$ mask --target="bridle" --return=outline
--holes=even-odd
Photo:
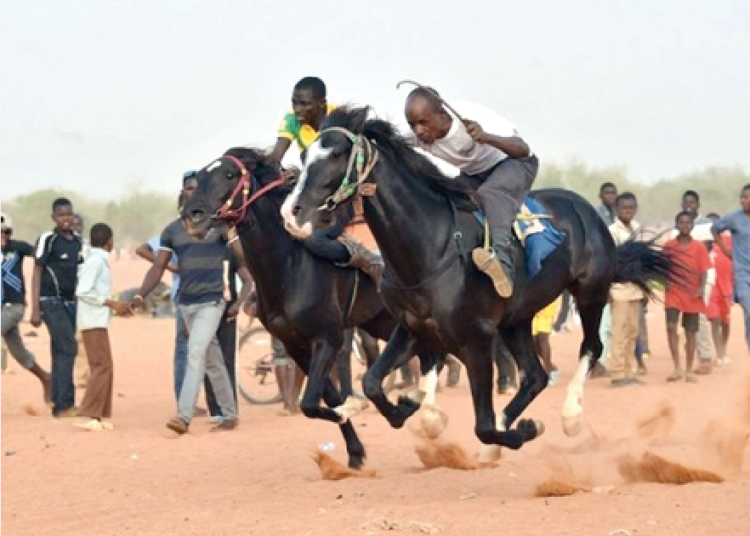
[[[342,127],[330,127],[320,132],[318,139],[327,133],[340,132],[352,143],[352,148],[348,162],[346,173],[338,189],[325,200],[324,204],[318,207],[318,211],[334,211],[341,203],[357,196],[374,196],[376,191],[376,184],[366,182],[378,160],[379,153],[373,143],[364,136],[356,134]],[[357,180],[353,181],[353,173],[356,169]]]
[[[221,158],[226,158],[233,162],[240,170],[240,180],[227,200],[214,214],[211,218],[225,221],[230,227],[234,227],[244,219],[250,205],[269,191],[285,184],[287,180],[283,175],[264,186],[250,196],[251,184],[250,179],[251,175],[241,160],[232,155],[226,154]],[[241,192],[242,196],[242,202],[238,208],[232,208]]]

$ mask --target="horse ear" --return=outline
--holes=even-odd
[[[370,111],[370,106],[366,106],[355,110],[352,116],[351,127],[352,125],[352,131],[358,134],[362,134],[364,130],[365,124],[368,118]]]

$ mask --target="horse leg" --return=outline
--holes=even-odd
[[[536,397],[547,386],[548,376],[541,364],[536,349],[531,331],[531,319],[503,328],[502,336],[519,369],[522,373],[518,391],[508,404],[504,410],[506,426],[510,426],[523,412]],[[517,424],[517,429],[526,441],[530,441],[541,435],[544,431],[544,427],[541,421],[523,419]]]
[[[300,409],[306,417],[323,419],[340,424],[346,420],[338,413],[332,409],[321,406],[320,401],[323,396],[325,383],[330,381],[329,375],[340,345],[334,345],[321,337],[313,341],[311,346],[312,354],[308,370],[308,382],[300,405]]]
[[[599,334],[599,329],[603,310],[607,300],[607,291],[595,293],[588,291],[575,293],[584,334],[584,338],[579,351],[579,362],[574,375],[567,387],[567,395],[562,410],[562,421],[564,433],[569,436],[576,436],[582,430],[582,417],[583,411],[582,404],[584,393],[584,384],[588,373],[594,366],[601,355],[603,347]]]
[[[363,466],[366,455],[365,448],[358,437],[351,421],[348,418],[346,421],[338,423],[345,441],[348,457],[348,466],[353,469],[359,469]],[[343,398],[329,377],[324,381],[323,392],[323,398],[326,404],[330,408],[340,407],[343,402]]]
[[[462,352],[467,371],[475,414],[475,434],[483,444],[504,446],[514,449],[518,449],[523,445],[525,438],[521,432],[514,430],[507,430],[505,412],[496,419],[493,406],[493,373],[492,344],[494,331],[474,339]]]
[[[401,428],[408,417],[418,410],[421,400],[416,401],[404,396],[399,397],[398,405],[391,404],[384,392],[382,384],[384,379],[394,370],[402,365],[415,353],[416,339],[404,326],[398,325],[394,330],[383,352],[366,372],[363,379],[363,389],[365,394],[394,428]]]
[[[448,416],[436,403],[436,396],[439,374],[447,357],[447,353],[428,350],[419,351],[420,365],[420,378],[418,388],[409,390],[405,397],[422,406],[421,426],[428,438],[435,439],[443,433],[448,424]]]

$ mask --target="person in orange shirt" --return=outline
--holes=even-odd
[[[664,251],[685,268],[683,284],[679,285],[668,285],[665,296],[665,306],[668,340],[675,369],[666,381],[678,381],[684,378],[688,382],[698,382],[692,369],[696,351],[696,334],[699,328],[699,314],[705,314],[705,303],[703,299],[703,292],[706,282],[707,272],[711,265],[707,250],[703,244],[691,237],[694,222],[693,217],[689,212],[683,211],[678,214],[675,221],[678,232],[676,238],[669,240],[664,247]],[[678,332],[678,323],[681,317],[686,339],[686,364],[684,375],[680,363]]]
[[[711,325],[713,342],[716,349],[716,356],[719,365],[724,365],[729,363],[726,353],[726,347],[728,342],[730,330],[730,319],[732,300],[734,291],[732,259],[726,255],[718,243],[714,243],[710,254],[716,273],[716,282],[713,287],[707,309],[707,317]],[[731,233],[724,232],[718,236],[727,250],[732,251]],[[715,216],[715,220],[719,219],[718,215],[710,214],[708,218]]]

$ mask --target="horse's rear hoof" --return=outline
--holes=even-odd
[[[582,431],[583,425],[582,420],[580,416],[573,417],[563,417],[562,421],[563,429],[564,433],[569,437],[574,437],[578,435]]]

